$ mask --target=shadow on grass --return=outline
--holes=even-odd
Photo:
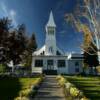
[[[21,89],[21,85],[18,78],[6,77],[0,77],[0,100],[14,100],[14,98],[18,96],[18,94]]]
[[[92,79],[88,79],[88,78],[87,79],[80,79],[80,78],[78,79],[78,77],[76,78],[75,77],[72,78],[72,77],[67,77],[67,80],[69,80],[71,83],[75,84],[76,87],[83,91],[86,97],[90,98],[91,100],[100,100],[100,82],[99,79],[98,80],[95,80],[95,77],[92,77]],[[86,78],[86,77],[85,77]]]

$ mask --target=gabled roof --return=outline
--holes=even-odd
[[[42,54],[44,50],[45,52],[45,44],[43,47],[33,53],[33,55],[41,55],[41,52]]]
[[[43,47],[33,53],[33,55],[39,55],[43,54],[43,51],[45,56],[45,48],[46,50],[45,44]],[[57,50],[61,55],[65,55],[64,54],[61,50],[61,48],[60,50],[57,46]]]
[[[49,20],[47,24],[47,28],[49,26],[56,27],[56,23],[55,25],[53,14],[51,10]]]

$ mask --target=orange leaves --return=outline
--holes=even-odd
[[[83,24],[81,27],[82,27],[82,30],[84,34],[84,40],[86,43],[90,43],[92,40],[91,39],[91,35],[92,35],[89,28],[88,27],[88,26]]]

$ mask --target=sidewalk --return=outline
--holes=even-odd
[[[56,76],[52,76],[48,75],[50,76],[46,76],[41,86],[38,91],[37,95],[35,96],[34,100],[65,100],[65,96],[64,95],[63,90],[57,83]]]

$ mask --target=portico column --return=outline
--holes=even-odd
[[[97,53],[99,63],[100,65],[100,49]]]
[[[65,64],[66,68],[66,72],[68,75],[68,66],[69,68],[68,64],[68,60],[66,58],[65,62],[66,66]]]
[[[54,70],[57,70],[57,61],[58,60],[54,59]]]
[[[43,61],[43,70],[47,70],[47,60],[45,58]]]
[[[35,60],[32,56],[32,63],[31,67],[33,68],[31,68],[33,73],[35,65]]]

